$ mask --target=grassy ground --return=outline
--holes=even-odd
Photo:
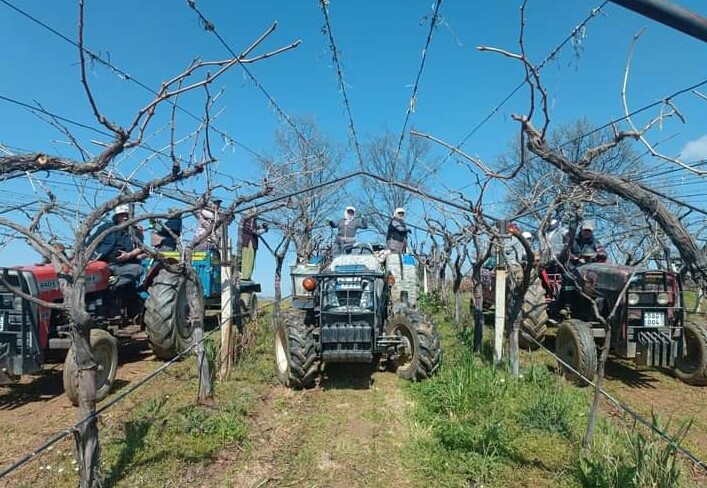
[[[213,463],[222,449],[235,446],[239,449],[248,449],[248,416],[271,385],[273,380],[269,327],[257,325],[257,339],[237,367],[229,381],[217,382],[213,402],[206,406],[196,406],[195,399],[198,388],[195,360],[191,357],[177,364],[101,416],[99,424],[101,440],[101,467],[106,487],[158,487],[183,486],[196,480],[200,469]],[[61,487],[78,485],[71,438],[65,440],[8,480],[7,486],[34,487]]]
[[[412,416],[415,435],[414,448],[406,459],[407,469],[415,474],[416,486],[474,487],[487,486],[547,487],[604,486],[689,486],[681,462],[675,459],[673,449],[643,431],[626,429],[601,413],[592,451],[586,456],[581,456],[580,447],[589,409],[591,390],[574,388],[556,375],[545,365],[529,363],[526,356],[520,379],[511,378],[504,367],[496,368],[490,365],[490,345],[486,345],[485,354],[472,355],[469,338],[438,315],[443,335],[444,364],[440,374],[432,380],[410,386],[410,394],[415,404]]]
[[[542,362],[533,364],[534,356],[524,357],[521,379],[511,378],[504,367],[490,366],[488,343],[482,354],[471,354],[468,336],[437,313],[437,322],[443,335],[443,365],[437,377],[421,383],[408,383],[389,373],[381,373],[345,365],[327,370],[319,387],[306,391],[292,391],[277,385],[273,373],[272,334],[266,320],[250,328],[250,346],[229,380],[217,383],[214,401],[208,406],[195,406],[197,386],[194,358],[183,361],[101,417],[102,466],[105,486],[124,487],[232,486],[239,487],[376,487],[394,484],[399,487],[612,487],[666,487],[690,485],[669,447],[642,432],[625,428],[624,424],[602,414],[591,454],[581,458],[579,449],[587,418],[591,391],[570,386]],[[77,486],[72,444],[69,438],[9,479],[5,486],[48,487]]]

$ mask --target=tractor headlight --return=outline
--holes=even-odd
[[[12,300],[12,305],[13,309],[17,311],[21,311],[22,309],[23,302],[21,297],[17,296]]]
[[[639,302],[639,295],[636,293],[629,293],[627,299],[628,305],[633,306],[637,305]]]
[[[656,300],[657,304],[665,306],[669,303],[669,297],[668,293],[664,292],[661,292],[656,295]]]
[[[302,285],[304,289],[308,292],[312,292],[316,289],[317,283],[316,279],[315,278],[310,276],[311,277],[307,277],[302,281]]]

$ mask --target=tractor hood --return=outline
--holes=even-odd
[[[595,287],[603,290],[620,292],[623,289],[632,273],[637,272],[646,271],[646,269],[608,263],[592,263],[579,266],[576,271],[585,283],[592,283]]]
[[[382,273],[382,266],[377,256],[369,254],[367,255],[359,255],[344,254],[334,257],[330,264],[322,271],[327,272],[341,273],[360,272],[367,272]]]
[[[663,274],[664,273],[670,276],[676,275],[676,273],[671,271],[657,270],[651,270],[646,268],[621,265],[610,263],[590,263],[577,268],[576,271],[580,276],[583,282],[589,285],[589,289],[600,290],[617,293],[622,291],[629,278],[632,274],[639,275],[657,273]]]

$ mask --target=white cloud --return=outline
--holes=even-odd
[[[704,135],[699,138],[685,144],[681,151],[681,160],[688,162],[692,162],[704,159],[707,159],[707,135]]]

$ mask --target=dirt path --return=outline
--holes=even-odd
[[[392,373],[376,373],[371,377],[363,370],[348,366],[335,368],[324,380],[321,387],[306,391],[293,391],[280,386],[273,386],[252,420],[251,448],[244,451],[223,451],[219,460],[211,467],[214,477],[220,480],[220,486],[257,487],[369,487],[386,486],[392,483],[399,487],[412,486],[402,465],[408,428],[404,421],[407,406],[399,379]],[[214,487],[211,482],[202,486]]]
[[[44,365],[45,369],[41,373],[24,377],[19,384],[0,387],[0,423],[3,427],[3,448],[0,454],[0,466],[6,466],[45,442],[48,438],[76,423],[76,410],[63,393],[62,372],[62,363]],[[120,348],[120,364],[116,377],[115,385],[110,398],[132,383],[142,378],[162,364],[153,356],[146,343],[141,342]]]
[[[664,427],[670,421],[668,431],[673,435],[681,423],[691,419],[693,423],[683,445],[703,460],[707,460],[707,387],[697,387],[686,385],[671,375],[670,371],[661,371],[647,368],[643,369],[636,367],[630,363],[614,359],[607,364],[607,372],[605,388],[610,394],[650,421],[653,412],[658,415]]]

